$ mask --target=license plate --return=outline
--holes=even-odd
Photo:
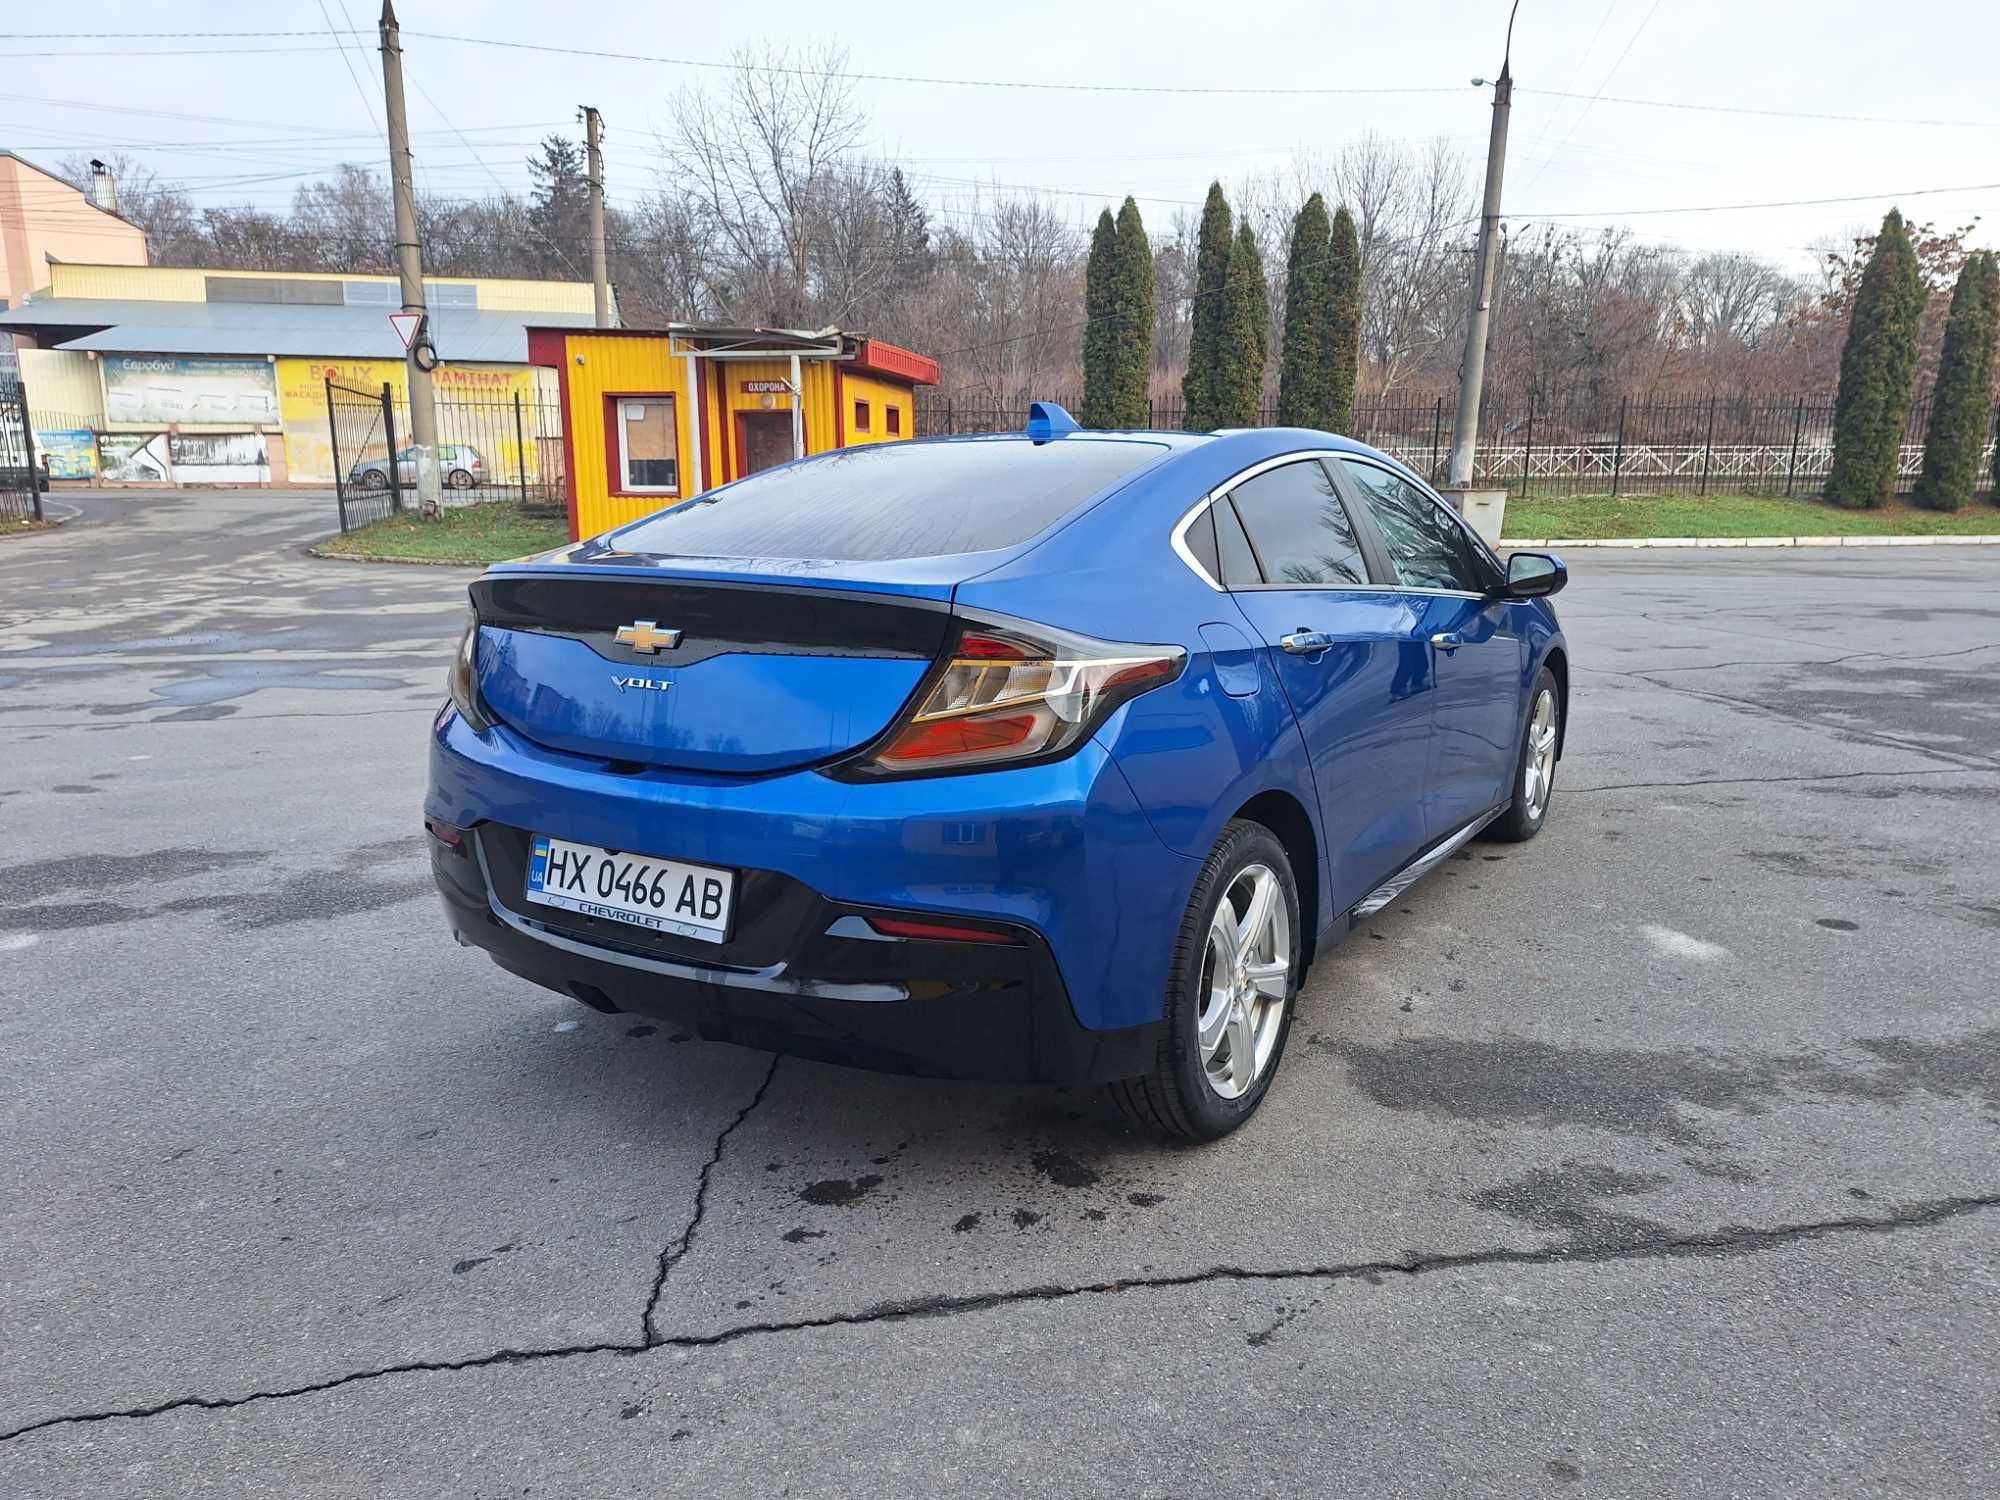
[[[718,943],[725,941],[733,905],[734,875],[731,871],[647,855],[620,852],[545,836],[534,836],[530,849],[525,894],[530,901],[653,930]]]

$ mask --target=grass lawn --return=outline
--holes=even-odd
[[[566,518],[529,516],[516,501],[493,501],[446,509],[438,521],[425,522],[408,515],[394,517],[318,543],[312,550],[321,555],[472,564],[483,564],[514,558],[562,545],[569,540]]]
[[[1873,510],[1847,510],[1814,498],[1675,493],[1647,496],[1535,496],[1508,500],[1503,528],[1507,537],[1587,540],[1656,537],[1780,537],[1838,535],[2000,535],[2000,506],[1983,501],[1954,512],[1931,511],[1900,504]]]
[[[55,529],[57,523],[53,521],[37,521],[31,518],[27,518],[0,516],[0,537]]]

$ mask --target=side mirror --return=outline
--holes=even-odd
[[[1552,554],[1528,552],[1515,552],[1508,558],[1506,582],[1502,591],[1505,597],[1521,599],[1549,596],[1559,591],[1567,584],[1567,569],[1560,559]]]

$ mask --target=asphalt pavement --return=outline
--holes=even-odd
[[[301,550],[332,521],[327,497],[250,491],[64,496],[81,514],[60,531],[0,543],[0,1495],[716,1495],[1993,1496],[2000,1472],[2000,547],[1578,554],[1560,609],[1576,658],[1573,719],[1547,831],[1528,846],[1476,843],[1315,966],[1279,1079],[1253,1125],[1213,1147],[1174,1150],[1129,1133],[1090,1095],[899,1080],[733,1049],[543,993],[450,942],[430,888],[419,820],[425,741],[470,571],[316,561]]]

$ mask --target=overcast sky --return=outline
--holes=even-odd
[[[575,105],[595,102],[609,123],[607,177],[614,202],[648,187],[667,97],[692,82],[720,88],[722,74],[633,56],[725,61],[739,44],[824,39],[839,22],[854,72],[1033,83],[1437,90],[1402,94],[1243,96],[971,87],[888,81],[861,84],[874,149],[902,159],[924,197],[942,204],[974,182],[1058,188],[1079,219],[1130,191],[1161,227],[1214,178],[1288,165],[1300,149],[1331,150],[1369,130],[1411,140],[1443,135],[1475,162],[1485,154],[1490,94],[1467,80],[1499,69],[1507,0],[1380,0],[1373,4],[1156,0],[1144,6],[1045,0],[671,5],[655,0],[594,0],[581,4],[400,0],[404,28],[619,54],[605,59],[405,36],[421,183],[436,192],[524,187],[523,157],[548,129],[572,131]],[[1810,242],[1877,219],[1893,201],[1912,218],[1956,225],[1981,216],[1976,242],[2000,245],[2000,188],[1919,195],[1915,190],[2000,183],[2000,9],[1987,0],[1522,0],[1512,53],[1517,87],[1504,207],[1514,229],[1559,214],[1578,224],[1627,223],[1645,238],[1702,250],[1743,247],[1802,266]],[[97,0],[91,7],[0,5],[0,30],[90,30],[89,39],[0,39],[0,144],[32,158],[125,150],[186,181],[200,200],[282,206],[301,177],[345,158],[380,165],[380,61],[371,35],[380,0]],[[1620,100],[1964,123],[1861,123],[1652,107]],[[136,37],[173,30],[308,33],[230,41]],[[1689,212],[1703,206],[1851,197],[1861,201],[1727,212]],[[372,31],[336,50],[328,22]]]

